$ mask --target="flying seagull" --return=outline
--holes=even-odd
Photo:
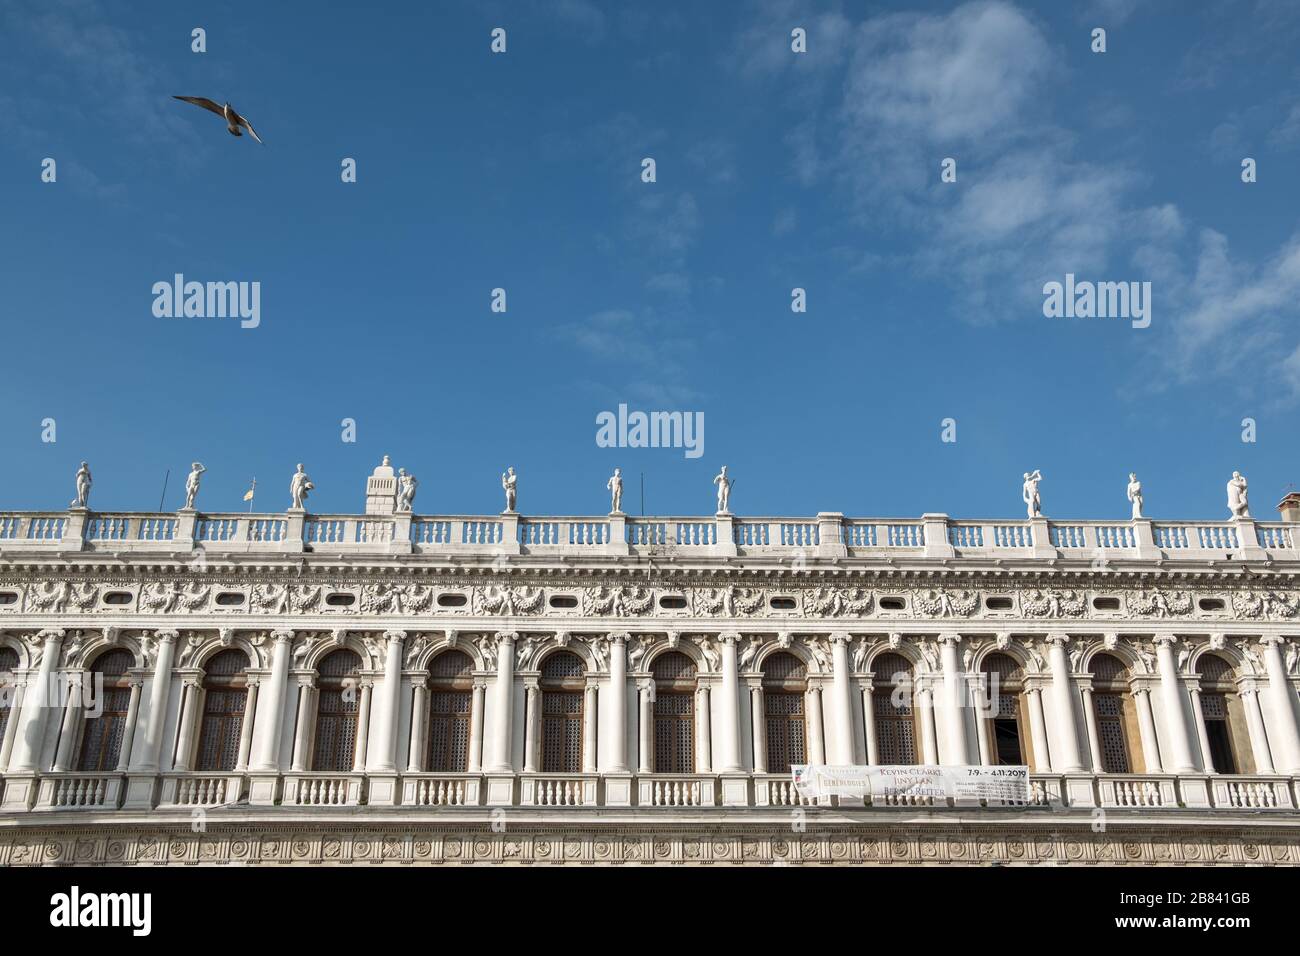
[[[228,127],[228,132],[235,136],[241,136],[240,126],[245,127],[256,141],[262,144],[263,142],[247,119],[236,112],[229,103],[222,105],[204,97],[174,96],[174,98],[196,105],[222,116],[226,120]]]

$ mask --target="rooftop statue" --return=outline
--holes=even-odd
[[[310,491],[314,489],[314,485],[305,472],[303,464],[299,463],[291,481],[290,491],[291,495],[291,509],[303,510],[305,501]]]
[[[516,512],[517,490],[517,477],[513,467],[509,467],[506,473],[502,475],[502,486],[505,492],[506,504],[503,514],[512,514]]]
[[[88,499],[92,484],[91,472],[86,461],[82,461],[76,475],[76,497],[70,504],[71,508],[88,509]]]
[[[614,472],[607,482],[607,488],[611,493],[611,514],[621,514],[621,500],[623,489],[623,481],[621,477],[621,472],[619,468],[615,468]]]
[[[729,498],[732,482],[727,476],[727,466],[723,465],[718,475],[714,478],[713,483],[718,486],[717,495],[717,513],[722,515],[729,514]]]
[[[1038,489],[1038,485],[1042,478],[1040,470],[1036,470],[1031,473],[1023,473],[1024,482],[1022,488],[1022,498],[1027,507],[1028,518],[1041,517],[1041,499]]]
[[[186,481],[186,500],[183,510],[194,510],[195,500],[200,489],[201,475],[207,470],[198,462],[193,462],[191,470]]]
[[[1140,482],[1134,473],[1130,473],[1127,489],[1127,497],[1132,505],[1132,519],[1136,520],[1142,518],[1143,500],[1142,487]]]
[[[398,471],[398,494],[396,508],[397,512],[411,512],[418,484],[417,479],[403,468]],[[385,461],[389,460],[385,455]]]
[[[1250,518],[1247,493],[1247,479],[1238,472],[1234,471],[1231,479],[1227,484],[1227,503],[1231,516],[1235,518]]]

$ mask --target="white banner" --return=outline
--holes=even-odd
[[[797,765],[792,767],[793,782],[804,798],[815,799],[837,796],[861,799],[867,796],[912,800],[927,798],[1018,803],[1027,803],[1029,799],[1028,767],[1024,766],[859,766]]]

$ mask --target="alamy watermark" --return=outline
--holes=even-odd
[[[1043,314],[1049,318],[1107,318],[1130,319],[1133,328],[1146,329],[1151,323],[1151,281],[1109,282],[1076,281],[1074,273],[1066,273],[1065,282],[1048,281],[1043,287]]]
[[[172,282],[160,281],[153,284],[152,291],[154,297],[153,316],[163,318],[239,318],[241,327],[246,329],[257,328],[260,323],[260,281],[244,281],[210,282],[186,281],[182,273],[175,273]]]
[[[629,411],[626,403],[620,403],[617,412],[601,411],[596,417],[597,430],[595,443],[602,448],[683,448],[687,459],[700,458],[704,452],[704,413],[700,411]]]

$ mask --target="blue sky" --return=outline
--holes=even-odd
[[[259,511],[284,509],[293,465],[302,460],[316,483],[313,511],[360,511],[365,477],[385,452],[420,478],[420,513],[498,512],[502,470],[517,468],[523,513],[602,514],[612,467],[629,478],[624,508],[658,515],[711,512],[713,474],[729,464],[738,514],[1021,516],[1020,473],[1039,467],[1049,517],[1125,517],[1127,472],[1139,473],[1153,517],[1226,517],[1223,486],[1234,468],[1247,474],[1258,518],[1298,482],[1300,199],[1300,4],[1295,2],[855,3],[596,4],[587,0],[363,5],[138,2],[0,1],[0,261],[4,373],[0,381],[0,508],[64,508],[79,460],[91,461],[96,509],[154,509],[169,467],[168,509],[179,507],[188,462],[207,465],[200,508],[231,511],[256,475]],[[1044,318],[1042,284],[1070,273],[1097,281],[1152,281],[1153,324]],[[154,317],[151,287],[180,271],[189,279],[261,282],[261,324]],[[618,408],[704,412],[705,450],[597,448],[596,415]],[[252,120],[267,146],[227,135],[218,117],[170,98],[175,93],[227,100]],[[958,159],[957,183],[938,181],[943,158]],[[792,28],[808,30],[808,53],[790,52]],[[1107,28],[1107,53],[1090,52],[1090,30]],[[507,29],[507,53],[489,52],[492,28]],[[358,183],[341,183],[342,158],[357,159]],[[793,287],[807,289],[808,312],[790,312]],[[208,53],[190,52],[192,28],[206,29]],[[1258,183],[1240,182],[1245,156],[1258,161]],[[507,313],[489,311],[494,287],[507,289]],[[40,182],[43,158],[57,160],[57,183]],[[941,442],[942,419],[957,420],[957,442]],[[341,441],[341,419],[356,419],[357,442]],[[645,156],[656,159],[657,183],[640,181]],[[41,442],[44,418],[57,421],[57,442]],[[1257,422],[1257,442],[1241,441],[1245,417]]]

